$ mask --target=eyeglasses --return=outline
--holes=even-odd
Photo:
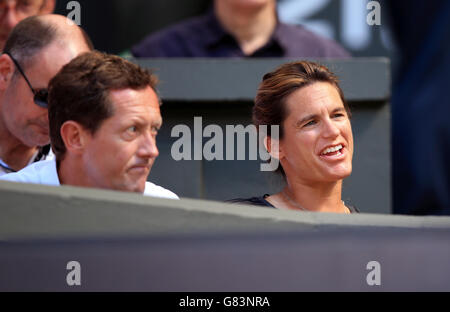
[[[34,100],[35,104],[43,108],[48,108],[47,97],[48,99],[48,91],[47,89],[43,89],[36,91],[32,86],[24,72],[19,64],[12,56],[9,52],[5,52],[3,53],[7,55],[11,58],[18,70],[21,74],[27,83],[31,90],[34,95]]]

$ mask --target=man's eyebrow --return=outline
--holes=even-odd
[[[163,121],[164,120],[160,119],[156,121],[154,121],[151,123],[153,127],[157,127],[159,129],[162,127]]]

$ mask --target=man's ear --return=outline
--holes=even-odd
[[[50,14],[54,12],[55,6],[55,0],[44,0],[44,2],[40,10],[40,14]]]
[[[72,154],[82,154],[84,151],[90,135],[87,130],[86,130],[78,123],[74,121],[66,121],[61,127],[60,134],[66,148],[66,150]]]
[[[5,90],[8,86],[12,79],[15,70],[13,61],[11,59],[8,55],[4,54],[3,53],[0,57],[0,90]]]
[[[266,136],[264,139],[264,146],[271,156],[273,158],[280,160],[284,155],[282,149],[282,145],[281,147],[280,141],[270,137],[271,136]]]

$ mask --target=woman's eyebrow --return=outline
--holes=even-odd
[[[300,126],[307,121],[317,118],[318,118],[319,115],[315,114],[310,114],[312,115],[308,115],[302,118],[296,122],[296,127],[298,127]],[[337,107],[330,113],[333,114],[339,112],[345,112],[345,108],[343,107]]]
[[[308,115],[302,118],[296,122],[296,127],[299,127],[300,126],[307,121],[313,119],[317,118],[319,116],[316,114],[310,114],[312,115]]]
[[[345,112],[345,108],[343,107],[337,107],[339,108],[335,108],[332,112],[333,113],[340,112],[342,112],[340,111]]]

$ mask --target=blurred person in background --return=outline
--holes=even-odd
[[[450,70],[450,1],[444,0],[423,1],[419,0],[382,1],[382,6],[390,16],[390,25],[398,46],[399,67],[396,72],[393,87],[392,107],[393,133],[393,185],[394,213],[399,214],[428,215],[450,215],[450,163],[448,159],[450,152],[450,100],[448,95],[450,84],[449,74]]]
[[[28,17],[36,15],[49,14],[53,12],[55,7],[55,0],[0,0],[0,50],[3,50],[4,46],[9,35],[13,28],[22,20]]]
[[[277,14],[275,0],[214,0],[213,7],[206,15],[192,18],[154,33],[150,35],[131,49],[132,55],[136,57],[333,57],[337,58],[349,57],[349,53],[337,43],[315,34],[301,26],[285,24],[279,21]]]

